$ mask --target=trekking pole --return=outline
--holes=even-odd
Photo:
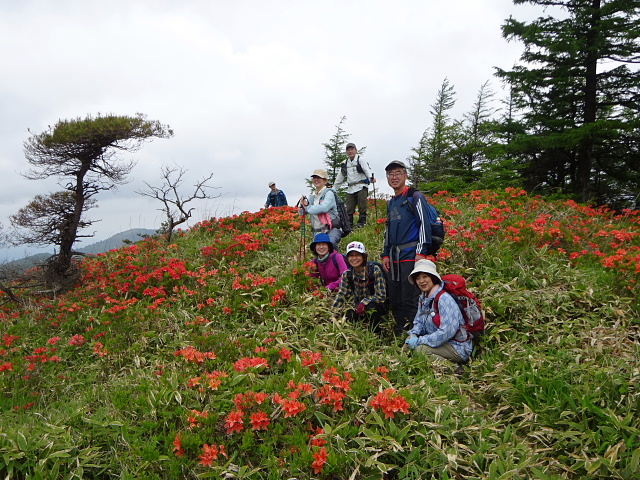
[[[373,188],[374,208],[376,216],[376,220],[379,220],[377,207],[376,193],[375,182],[373,181],[374,179],[374,175],[372,172],[371,177]]]
[[[306,251],[306,217],[305,219],[306,209],[301,204],[299,200],[296,205],[299,209],[301,213],[302,218],[301,229],[300,227],[301,234],[298,257],[299,261],[302,262]]]

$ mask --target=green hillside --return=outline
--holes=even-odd
[[[21,305],[5,301],[0,310],[0,474],[1,478],[156,479],[196,478],[299,479],[636,479],[640,468],[640,296],[640,216],[637,211],[615,213],[566,201],[549,202],[512,188],[502,192],[477,191],[457,198],[442,192],[431,199],[445,219],[449,234],[437,260],[441,273],[461,273],[482,301],[489,324],[479,353],[461,374],[425,358],[399,354],[403,338],[394,338],[390,322],[383,339],[344,321],[330,311],[331,299],[310,275],[309,234],[293,208],[285,207],[203,222],[165,246],[161,239],[149,239],[84,261],[82,283],[72,292],[54,299],[23,296]],[[380,253],[385,220],[381,219],[347,237],[365,242],[373,257]]]

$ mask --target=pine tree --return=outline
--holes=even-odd
[[[640,159],[637,154],[640,137],[640,71],[629,69],[628,64],[640,62],[640,6],[636,0],[514,0],[514,4],[528,3],[552,8],[557,17],[545,16],[528,23],[509,18],[503,26],[503,35],[508,40],[521,40],[525,47],[520,59],[522,63],[509,71],[497,69],[497,75],[511,87],[516,107],[521,115],[522,134],[516,134],[509,146],[510,151],[526,161],[528,167],[523,173],[529,188],[539,187],[543,190],[570,193],[582,201],[594,200],[603,202],[622,197],[640,187]]]
[[[336,131],[328,143],[323,143],[325,150],[325,164],[329,179],[329,184],[334,185],[336,177],[341,164],[347,160],[346,150],[345,148],[350,135],[344,132],[343,125],[346,120],[346,116],[343,116],[336,127]]]
[[[446,77],[442,83],[430,112],[433,118],[432,124],[423,134],[418,147],[413,149],[414,155],[408,158],[411,166],[410,174],[413,184],[426,191],[438,189],[456,176],[456,167],[453,163],[453,158],[456,146],[456,138],[460,130],[460,123],[451,119],[449,112],[455,104],[455,90]]]

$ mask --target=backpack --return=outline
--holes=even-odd
[[[335,189],[331,188],[327,188],[334,193],[336,202],[336,206],[341,229],[343,238],[353,231],[353,227],[351,219],[347,213],[345,203]]]
[[[458,305],[462,314],[465,323],[466,329],[473,339],[476,340],[484,334],[485,328],[485,319],[482,311],[480,302],[475,295],[466,288],[466,281],[461,275],[449,274],[442,277],[444,287],[436,296],[433,302],[433,309],[436,314],[433,319],[434,324],[439,328],[440,322],[438,303],[439,299],[445,291],[449,293],[454,299]]]
[[[337,271],[341,270],[340,269],[337,260],[337,256],[342,256],[346,265],[349,266],[349,263],[347,262],[346,255],[341,253],[337,252],[337,254],[333,256],[332,257],[332,261]],[[316,266],[317,269],[318,267],[318,258],[314,257],[312,261]]]
[[[431,222],[430,224],[432,239],[432,248],[430,252],[427,253],[430,255],[435,255],[442,244],[446,235],[444,224],[437,209],[427,201],[426,202],[428,211]],[[407,199],[405,202],[415,217],[416,213],[414,204],[415,200],[415,194],[420,192],[419,191],[411,187],[407,191],[406,195]]]
[[[387,292],[387,297],[385,300],[385,305],[388,305],[388,294],[389,290],[388,283],[388,273],[384,269],[382,265],[378,262],[372,261],[367,261],[366,271],[367,273],[367,286],[369,295],[375,295],[375,281],[374,266],[377,265],[380,269],[383,275]],[[354,269],[350,267],[347,273],[347,278],[350,287],[352,291],[355,291]]]
[[[358,154],[356,164],[356,169],[358,173],[365,175],[364,179],[359,182],[366,185],[371,184],[371,180],[366,177],[366,174],[360,163],[360,156]],[[347,163],[345,160],[340,166],[343,177],[346,182],[348,180],[347,167]]]
[[[363,169],[360,164],[360,155],[358,155],[357,158],[356,168],[358,173],[362,174],[366,174],[365,173]],[[346,161],[341,164],[341,170],[344,178],[346,179],[347,177],[347,163]]]

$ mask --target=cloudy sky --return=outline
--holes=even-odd
[[[493,75],[494,67],[510,68],[518,59],[523,45],[504,41],[499,28],[509,15],[525,20],[545,14],[533,6],[514,6],[510,0],[296,0],[0,0],[0,169],[3,181],[0,190],[0,221],[7,230],[9,217],[36,195],[60,190],[55,181],[28,181],[19,175],[27,169],[22,142],[60,120],[104,113],[131,115],[140,112],[173,128],[176,136],[167,140],[155,140],[130,157],[138,162],[126,186],[97,196],[99,207],[89,213],[92,219],[102,219],[89,230],[97,234],[83,246],[129,228],[157,228],[161,222],[160,204],[136,194],[147,183],[160,185],[160,167],[174,163],[187,169],[191,183],[212,172],[217,199],[197,204],[193,220],[257,210],[264,204],[270,179],[276,182],[293,204],[306,190],[304,179],[324,162],[323,143],[330,140],[342,115],[347,117],[344,128],[358,146],[366,146],[366,157],[375,174],[382,179],[384,165],[393,159],[406,159],[431,121],[429,109],[445,76],[455,88],[457,102],[452,114],[458,118],[470,109],[481,84],[489,79],[498,99],[505,94]],[[0,260],[16,255],[16,249],[0,250]],[[378,189],[389,194],[384,178]]]

